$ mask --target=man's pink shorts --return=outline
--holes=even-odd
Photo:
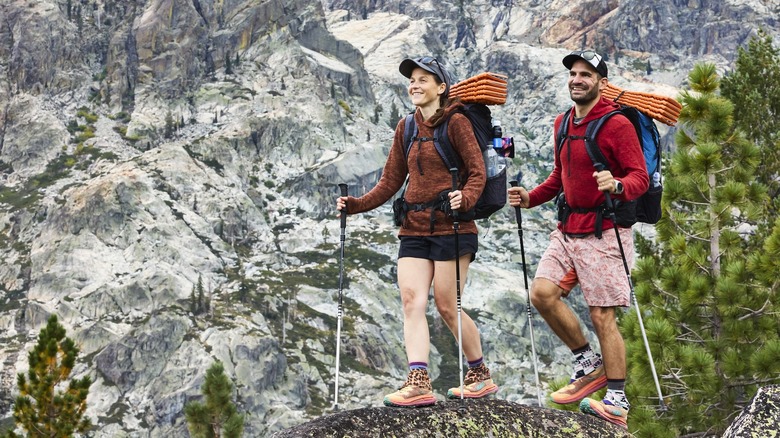
[[[557,229],[550,234],[550,243],[539,264],[535,277],[550,280],[564,290],[563,297],[567,296],[574,286],[579,282],[587,304],[592,307],[630,306],[630,288],[623,264],[614,229],[604,229],[601,240],[592,235],[584,237],[567,237],[565,241],[563,234]],[[621,241],[629,268],[633,269],[634,261],[633,236],[631,228],[619,228]]]

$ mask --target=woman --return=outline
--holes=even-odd
[[[401,188],[408,173],[409,179],[404,198],[408,204],[426,204],[444,193],[451,209],[466,212],[473,208],[485,185],[486,175],[483,159],[469,121],[459,110],[463,105],[460,101],[448,99],[450,76],[435,58],[404,59],[398,69],[409,80],[408,91],[411,101],[417,107],[414,116],[419,132],[405,158],[404,132],[405,118],[398,121],[392,146],[380,179],[376,186],[362,197],[338,197],[336,209],[352,214],[368,211],[381,206]],[[405,407],[430,405],[436,402],[427,368],[430,346],[430,338],[426,314],[428,295],[432,283],[437,310],[457,340],[456,258],[455,235],[452,217],[440,209],[429,207],[421,211],[409,210],[399,231],[398,279],[404,316],[404,338],[409,367],[408,378],[401,388],[384,398],[384,405]],[[483,360],[479,333],[474,321],[462,311],[463,350],[469,365],[464,381],[464,397],[475,398],[483,397],[498,391]],[[436,151],[432,140],[435,127],[448,119],[448,138],[464,164],[460,170],[460,190],[452,191],[452,175]],[[458,238],[461,291],[465,284],[468,268],[477,251],[477,228],[473,221],[460,221]],[[460,386],[448,390],[448,398],[460,398]]]

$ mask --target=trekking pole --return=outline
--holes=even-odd
[[[345,207],[340,215],[340,246],[339,269],[338,303],[337,318],[336,351],[335,389],[334,394],[334,410],[338,411],[339,372],[340,364],[340,343],[342,323],[343,305],[343,293],[344,259],[345,236],[347,211]],[[348,195],[348,189],[347,184],[341,183],[339,186],[341,196],[344,197]]]
[[[460,256],[459,251],[459,216],[457,210],[451,209],[453,217],[453,224],[455,239],[456,255],[455,259],[456,263],[456,288],[457,310],[458,351],[459,361],[459,373],[460,395],[461,404],[460,409],[465,411],[464,400],[464,385],[463,362],[462,324],[461,309],[461,294],[459,260]],[[457,183],[458,173],[458,168],[451,168],[450,171],[452,178],[452,192],[458,189]]]
[[[516,218],[521,249],[521,256],[524,278],[524,282],[527,299],[527,314],[530,333],[535,380],[537,391],[537,395],[539,406],[543,408],[542,399],[542,394],[538,371],[537,358],[535,347],[535,341],[532,317],[531,302],[524,248],[524,244],[522,224],[522,218],[521,207],[515,207]],[[514,180],[509,181],[511,187],[518,187],[518,181]]]
[[[650,362],[652,374],[659,398],[659,403],[661,411],[666,411],[666,407],[658,379],[652,354],[647,337],[639,304],[635,294],[634,287],[622,244],[617,223],[616,216],[610,194],[606,191],[604,191],[606,205],[609,213],[610,219],[613,223],[613,227],[615,231],[618,245],[627,279],[629,284],[631,297],[633,299],[641,332],[648,357]],[[598,163],[593,166],[600,172],[604,169],[604,164]]]

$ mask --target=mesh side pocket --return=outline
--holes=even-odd
[[[507,173],[505,167],[500,173],[487,179],[484,190],[475,207],[475,219],[481,219],[489,217],[490,215],[504,207],[507,201]]]

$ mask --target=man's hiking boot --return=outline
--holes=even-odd
[[[492,380],[489,369],[483,363],[478,366],[473,368],[469,368],[464,378],[464,385],[463,398],[481,398],[497,392],[499,388]],[[451,399],[461,398],[460,386],[449,389],[447,396]]]
[[[409,407],[414,407],[425,406],[435,404],[436,399],[432,391],[432,387],[430,378],[426,369],[416,369],[410,371],[406,381],[399,390],[392,393],[384,397],[384,403],[386,406]]]
[[[550,398],[554,403],[561,404],[567,404],[579,401],[591,394],[603,388],[607,385],[607,379],[603,365],[599,365],[594,371],[575,380],[569,384],[551,394]]]
[[[627,419],[629,407],[629,403],[624,399],[621,407],[621,403],[611,399],[609,393],[601,402],[590,398],[586,398],[581,401],[579,407],[581,412],[595,416],[627,429]]]

